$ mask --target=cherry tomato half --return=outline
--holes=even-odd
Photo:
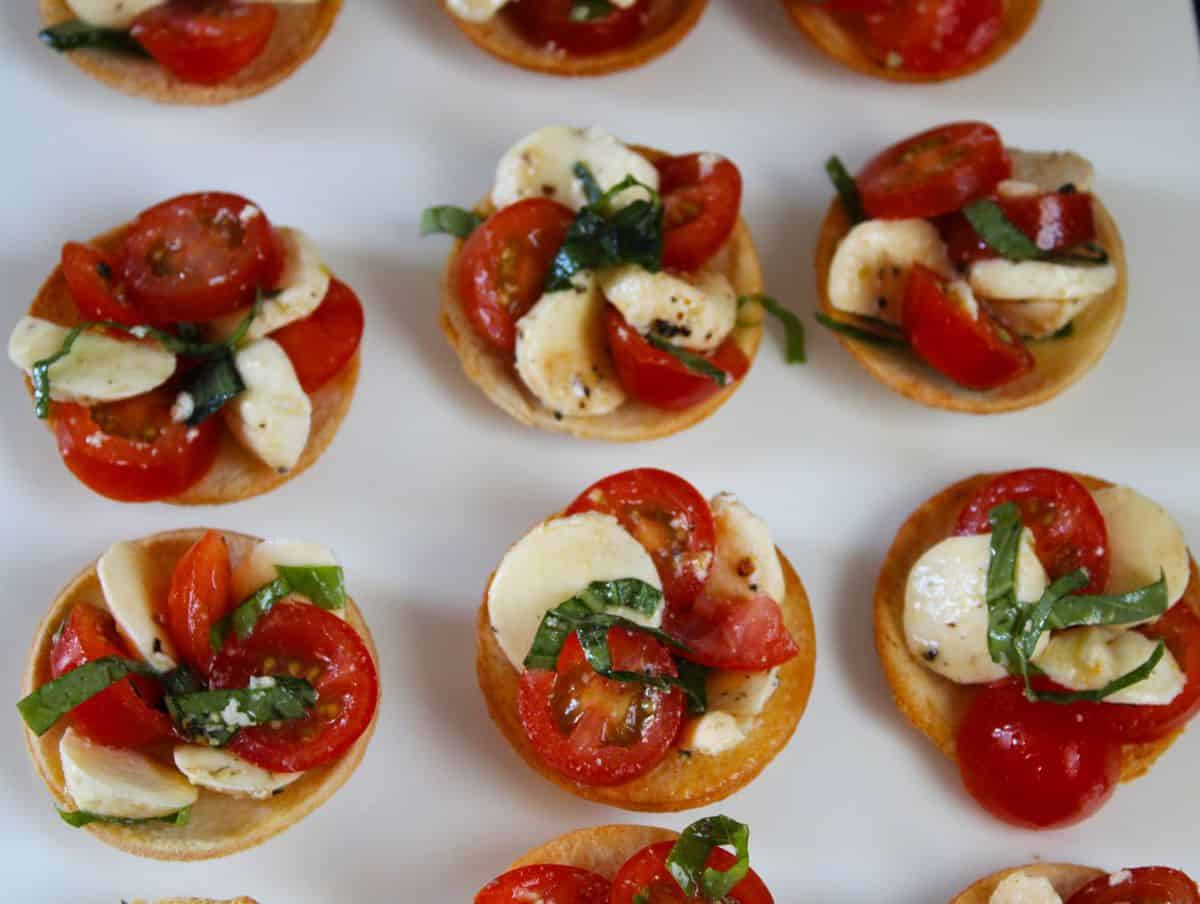
[[[1044,251],[1057,251],[1077,246],[1096,237],[1093,204],[1091,194],[1054,192],[1030,197],[996,199],[1007,219]],[[939,218],[938,226],[946,243],[951,260],[959,267],[977,260],[994,258],[998,256],[978,235],[962,213],[957,211]]]
[[[62,270],[72,299],[82,319],[86,321],[110,321],[133,326],[141,323],[145,320],[138,311],[127,302],[123,288],[116,280],[118,264],[113,256],[91,246],[79,243],[66,243],[62,250]]]
[[[780,604],[765,594],[736,598],[713,597],[703,590],[688,609],[671,608],[666,613],[663,629],[687,648],[677,653],[682,657],[709,667],[739,671],[763,671],[788,661],[798,654],[798,649],[785,624]]]
[[[612,904],[634,904],[640,894],[649,904],[707,904],[707,898],[686,896],[668,870],[667,861],[675,842],[667,841],[648,846],[629,859],[619,870],[613,880]],[[731,904],[773,904],[773,897],[763,882],[754,871],[750,870],[745,877],[722,901]],[[736,857],[721,848],[714,848],[706,863],[706,868],[728,871],[736,862]]]
[[[170,636],[181,658],[207,676],[213,654],[210,642],[210,628],[236,604],[231,595],[231,565],[227,544],[220,533],[209,530],[181,558],[174,569],[167,601],[166,618]]]
[[[303,390],[311,394],[327,383],[343,369],[359,348],[364,328],[364,315],[362,306],[354,292],[343,283],[334,279],[323,302],[309,316],[284,326],[270,336],[283,347],[294,367]]]
[[[981,122],[960,122],[937,127],[904,140],[882,152],[867,164],[856,179],[865,209],[871,217],[888,219],[929,218],[958,210],[970,201],[987,195],[1011,173],[1011,163],[997,130]]]
[[[1192,879],[1180,871],[1165,867],[1143,867],[1122,871],[1129,876],[1121,881],[1113,881],[1116,875],[1099,877],[1086,885],[1069,898],[1065,904],[1200,904],[1200,890]]]
[[[596,786],[619,784],[633,780],[661,762],[677,736],[683,717],[683,692],[677,688],[665,691],[644,684],[618,681],[601,676],[590,667],[576,634],[571,634],[560,653],[555,671],[531,668],[521,675],[518,704],[521,721],[529,740],[547,765],[580,784]],[[675,677],[677,669],[666,647],[648,634],[614,626],[607,635],[614,670]]]
[[[208,85],[221,83],[242,70],[261,55],[273,33],[278,13],[274,5],[267,3],[244,3],[237,0],[171,0],[166,4],[143,12],[134,21],[130,34],[157,62],[182,81]]]
[[[647,1],[639,0],[627,9],[616,7],[602,17],[594,19],[579,19],[577,11],[580,7],[577,0],[521,0],[506,6],[505,13],[527,39],[536,44],[551,44],[569,53],[580,55],[605,53],[627,46],[637,39],[645,23]]]
[[[580,868],[562,865],[537,864],[514,869],[493,880],[477,893],[473,904],[528,904],[533,901],[545,904],[610,904],[610,884],[608,880],[593,872]]]
[[[699,269],[723,247],[737,225],[742,193],[742,179],[739,169],[730,161],[714,154],[692,154],[666,158],[655,163],[660,177],[660,192],[664,207],[664,233],[662,267],[687,271]]]
[[[1003,25],[1003,0],[895,0],[883,9],[868,13],[865,17],[867,48],[880,64],[914,73],[950,72],[965,67],[983,55],[995,44]]]

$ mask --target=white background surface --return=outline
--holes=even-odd
[[[61,824],[26,757],[15,712],[0,740],[0,870],[9,901],[111,902],[136,896],[252,894],[264,902],[464,901],[525,849],[575,827],[634,820],[682,828],[690,814],[642,818],[573,799],[528,771],[489,722],[473,676],[473,616],[485,578],[511,540],[601,475],[640,464],[677,469],[706,492],[732,489],[765,517],[810,589],[818,633],[818,673],[811,704],[791,744],[751,787],[715,808],[754,825],[754,862],[780,902],[942,902],[983,873],[1043,856],[1114,868],[1160,861],[1200,874],[1195,825],[1200,726],[1085,826],[1039,835],[996,824],[963,794],[954,768],[896,713],[873,652],[869,600],[882,555],[907,512],[946,484],[976,471],[1042,464],[1073,468],[1134,485],[1165,504],[1200,545],[1196,338],[1200,115],[1196,26],[1187,0],[1048,0],[1032,32],[1008,57],[979,76],[940,87],[893,87],[835,68],[793,32],[775,0],[715,0],[701,25],[674,54],[632,74],[572,83],[511,70],[472,49],[432,0],[351,0],[324,51],[284,85],[254,101],[214,110],[159,107],[110,92],[38,46],[33,0],[7,0],[0,10],[0,109],[5,113],[0,248],[5,324],[17,320],[66,241],[93,235],[178,192],[218,188],[251,195],[275,221],[308,229],[365,303],[368,323],[359,396],[338,440],[315,469],[272,495],[219,510],[117,506],[87,492],[60,465],[50,435],[36,423],[15,372],[0,382],[0,488],[6,625],[0,683],[15,703],[29,638],[57,588],[114,540],[195,524],[318,540],[336,547],[381,650],[384,699],[379,729],[361,770],[329,804],[278,839],[226,861],[181,865],[135,860]],[[447,242],[416,239],[418,212],[430,202],[471,203],[487,191],[496,159],[519,135],[552,121],[602,125],[630,139],[678,151],[714,149],[735,158],[746,178],[745,212],[763,253],[768,289],[810,318],[816,302],[810,259],[818,221],[831,196],[820,164],[835,151],[854,169],[883,146],[929,125],[962,118],[991,120],[1012,145],[1077,148],[1096,161],[1099,191],[1124,230],[1132,269],[1128,319],[1098,370],[1063,396],[1030,412],[984,420],[927,410],[888,393],[814,326],[807,367],[786,368],[773,333],[746,385],[718,415],[683,436],[632,448],[586,443],[525,430],[492,408],[462,376],[436,325],[437,286]]]

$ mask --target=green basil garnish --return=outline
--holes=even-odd
[[[186,665],[182,665],[160,677],[167,695],[181,695],[203,690],[206,686],[200,675],[193,669]]]
[[[340,566],[293,566],[277,565],[276,570],[280,577],[288,583],[293,592],[304,596],[321,608],[329,610],[336,610],[344,607],[346,599],[344,569]]]
[[[756,302],[769,314],[776,318],[784,326],[786,347],[786,361],[791,364],[806,363],[806,353],[805,330],[800,318],[793,312],[782,305],[770,295],[760,293],[752,295],[739,297],[738,301],[739,307],[747,303]]]
[[[287,581],[281,577],[258,589],[251,597],[238,605],[230,614],[215,622],[210,630],[210,646],[215,651],[221,650],[230,629],[234,629],[239,640],[245,640],[253,631],[260,617],[266,614],[275,604],[289,595],[292,591]]]
[[[485,219],[473,211],[450,205],[441,205],[427,208],[422,213],[420,223],[420,235],[425,236],[437,234],[447,234],[464,240],[481,225]]]
[[[277,721],[290,721],[304,718],[317,700],[317,692],[307,680],[279,675],[263,686],[237,689],[206,690],[180,695],[168,695],[164,699],[168,712],[181,732],[191,740],[214,747],[224,746],[240,729]]]
[[[715,816],[699,820],[686,828],[672,849],[666,861],[667,870],[688,897],[703,898],[712,902],[721,902],[748,874],[750,866],[749,841],[750,827],[725,816]],[[737,861],[727,870],[718,870],[705,866],[714,848],[733,846]]]
[[[707,358],[697,353],[679,347],[653,334],[648,334],[645,339],[651,346],[672,356],[693,373],[708,378],[720,386],[725,387],[730,381],[730,375]]]
[[[1042,249],[1007,218],[1001,206],[991,199],[980,199],[969,204],[963,208],[964,215],[979,237],[993,250],[1006,259],[1017,261],[1038,260],[1076,266],[1101,266],[1109,263],[1109,255],[1097,244],[1089,242],[1081,246],[1085,251],[1050,252]]]
[[[1079,595],[1065,597],[1054,606],[1048,618],[1048,627],[1055,630],[1071,627],[1086,626],[1129,624],[1146,620],[1161,615],[1166,611],[1168,599],[1165,574],[1160,573],[1160,579],[1155,583],[1118,595]]]
[[[103,28],[91,25],[79,20],[71,20],[44,29],[37,35],[40,41],[55,51],[64,52],[91,48],[141,56],[148,56],[144,48],[132,38],[127,30]]]
[[[1006,502],[990,510],[988,516],[991,528],[989,564],[986,585],[986,598],[988,609],[988,647],[991,659],[1011,672],[1017,663],[1013,652],[1013,644],[1023,610],[1016,593],[1016,569],[1023,527],[1018,506],[1012,502]]]
[[[862,203],[861,196],[855,181],[839,158],[835,154],[826,162],[825,169],[838,193],[843,209],[852,227],[867,219]]]
[[[833,318],[823,312],[816,312],[815,317],[818,323],[831,331],[868,344],[896,347],[907,347],[909,343],[898,331],[892,333],[878,332],[863,328],[847,322]],[[881,329],[886,329],[881,323]]]
[[[188,426],[197,426],[216,413],[228,402],[246,390],[245,385],[235,365],[232,353],[227,350],[222,354],[202,363],[185,375],[179,389],[191,397],[193,404],[192,411],[185,421]]]
[[[214,650],[221,649],[230,630],[234,629],[239,640],[244,640],[251,635],[259,619],[281,600],[294,593],[305,596],[320,608],[334,610],[344,608],[346,597],[344,570],[339,566],[318,565],[302,566],[290,566],[276,565],[278,578],[260,588],[250,597],[237,606],[232,612],[216,622],[210,629],[210,647]]]
[[[139,661],[113,656],[88,662],[48,682],[18,702],[17,708],[25,724],[38,736],[44,735],[66,714],[108,688],[131,675],[155,675],[154,670],[147,664]]]
[[[574,0],[569,13],[569,19],[573,22],[589,22],[605,18],[614,12],[614,8],[608,0]]]
[[[58,809],[57,813],[64,822],[73,827],[78,828],[97,822],[102,823],[122,825],[141,825],[155,823],[165,823],[176,826],[186,826],[190,820],[192,807],[188,806],[167,816],[141,819],[105,816],[85,811],[70,811]]]

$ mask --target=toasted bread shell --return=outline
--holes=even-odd
[[[75,65],[96,79],[128,95],[144,97],[158,102],[185,105],[219,105],[251,97],[264,92],[285,79],[316,53],[333,26],[342,5],[342,0],[322,0],[316,5],[282,4],[278,10],[278,20],[271,38],[263,53],[247,67],[229,79],[217,85],[203,85],[181,81],[152,59],[92,49],[72,51],[66,55]],[[43,21],[48,26],[77,18],[64,0],[38,0]]]
[[[1089,882],[1105,874],[1102,870],[1071,864],[1037,863],[1000,871],[980,880],[954,898],[949,904],[989,904],[992,895],[998,885],[1011,874],[1021,872],[1031,877],[1043,877],[1049,880],[1064,901]]]
[[[360,351],[356,353],[340,373],[310,396],[312,407],[312,419],[308,443],[296,466],[282,474],[269,467],[242,447],[228,429],[222,429],[221,445],[216,460],[204,478],[183,493],[162,501],[179,505],[205,505],[231,503],[266,493],[293,479],[313,465],[333,440],[352,403],[360,367]],[[72,299],[60,264],[53,272],[40,289],[27,314],[69,327],[82,321]],[[113,249],[119,245],[129,228],[124,226],[92,239],[90,244],[103,249]],[[27,378],[27,389],[32,388]]]
[[[324,803],[350,778],[365,754],[378,717],[378,706],[376,718],[347,754],[335,762],[312,770],[280,793],[267,800],[239,799],[202,789],[186,827],[154,823],[130,826],[94,823],[84,828],[108,845],[139,856],[162,860],[187,861],[223,857],[251,848],[286,830]],[[80,602],[104,608],[104,599],[94,562],[77,575],[57,597],[36,633],[23,679],[23,696],[51,680],[49,657],[53,635],[72,606]],[[26,746],[38,772],[58,806],[69,809],[74,807],[66,791],[58,744],[70,721],[65,719],[40,738],[24,728]],[[205,533],[200,529],[187,529],[153,535],[136,541],[150,552],[160,586],[168,586],[173,569],[188,548]],[[378,657],[371,634],[353,600],[347,600],[345,619],[363,637],[377,665]],[[235,563],[259,540],[246,535],[223,531]]]
[[[1119,275],[1115,287],[1093,302],[1074,321],[1074,333],[1062,339],[1028,343],[1036,362],[1032,371],[1012,382],[989,391],[970,390],[953,383],[904,348],[870,345],[838,333],[835,337],[872,376],[897,393],[926,406],[971,414],[993,414],[1014,411],[1039,405],[1062,393],[1091,370],[1105,354],[1122,320],[1126,305],[1128,272],[1124,245],[1115,221],[1097,198],[1093,200],[1099,242],[1107,249]],[[833,307],[828,294],[828,277],[835,251],[851,226],[839,201],[835,199],[828,210],[819,235],[815,258],[818,292],[823,312],[832,318],[845,320],[849,316]]]
[[[924,667],[907,647],[903,625],[904,596],[909,572],[923,553],[953,533],[959,514],[968,501],[998,474],[980,474],[953,485],[921,505],[900,528],[881,569],[874,600],[874,620],[877,651],[899,710],[945,754],[954,759],[957,730],[977,690],[974,686],[956,684]],[[1179,731],[1156,741],[1126,745],[1122,748],[1121,781],[1128,781],[1143,775],[1180,735]],[[1200,570],[1192,559],[1190,584],[1178,605],[1188,605],[1200,616]],[[1090,491],[1112,485],[1097,478],[1075,474]]]
[[[1041,0],[1005,0],[1001,32],[994,44],[987,52],[967,65],[956,69],[932,73],[922,73],[891,69],[879,63],[866,51],[853,31],[844,27],[833,14],[809,0],[782,0],[795,25],[821,51],[838,62],[860,73],[890,82],[938,82],[960,78],[974,73],[996,62],[1016,45],[1033,23],[1039,10]]]
[[[487,590],[477,616],[477,677],[491,716],[511,745],[532,769],[554,784],[582,798],[628,810],[652,812],[682,811],[708,805],[732,795],[753,780],[788,743],[805,709],[812,686],[815,664],[815,635],[808,597],[802,582],[782,552],[777,550],[786,580],[786,596],[782,606],[785,623],[799,649],[799,654],[780,668],[779,685],[760,714],[751,733],[740,745],[717,755],[692,754],[673,747],[661,763],[645,775],[621,785],[600,787],[577,784],[546,765],[526,735],[518,711],[520,673],[509,662],[492,631],[487,609]]]
[[[652,827],[628,825],[610,825],[571,832],[532,850],[510,865],[509,870],[532,865],[561,865],[590,870],[611,881],[622,865],[632,856],[649,845],[678,838],[677,832]]]
[[[444,0],[443,7],[457,27],[478,47],[505,62],[527,70],[564,77],[598,76],[641,66],[668,52],[688,34],[700,19],[707,5],[707,0],[649,0],[647,23],[638,39],[630,46],[599,54],[573,55],[551,47],[532,44],[501,12],[485,23],[470,22],[455,15]]]

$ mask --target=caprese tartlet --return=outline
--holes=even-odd
[[[894,82],[934,82],[958,78],[978,71],[996,62],[1013,48],[1031,26],[1039,10],[1040,0],[782,0],[796,26],[817,48],[837,62],[860,73]]]
[[[423,212],[422,233],[450,233],[459,239],[444,271],[441,325],[468,375],[496,405],[524,424],[594,439],[635,442],[670,435],[703,420],[728,399],[750,368],[761,340],[764,311],[778,315],[788,328],[788,360],[803,360],[803,331],[796,317],[763,293],[759,259],[748,229],[739,216],[742,188],[741,173],[732,162],[712,152],[674,156],[626,145],[602,130],[552,126],[523,137],[500,161],[491,195],[474,208],[434,207]]]
[[[502,61],[529,70],[559,76],[595,76],[638,67],[668,52],[692,30],[703,14],[708,0],[442,0],[443,6],[460,30],[478,47]]]
[[[685,828],[682,834],[647,826],[613,825],[571,832],[533,850],[514,863],[509,870],[483,887],[474,898],[474,904],[526,904],[530,902],[554,902],[558,904],[680,904],[716,902],[723,904],[771,904],[774,900],[766,885],[750,866],[749,827],[723,815],[702,819]]]
[[[944,753],[956,760],[966,789],[990,814],[1010,823],[1035,829],[1068,825],[1090,816],[1108,800],[1117,784],[1143,775],[1200,709],[1200,573],[1189,554],[1181,528],[1162,507],[1131,488],[1048,468],[972,477],[941,492],[918,508],[901,527],[882,567],[874,602],[876,646],[899,709]]]
[[[66,467],[91,490],[116,500],[204,504],[232,502],[270,491],[311,466],[328,446],[349,409],[357,381],[364,311],[352,290],[329,273],[313,240],[297,229],[273,226],[260,208],[236,194],[204,193],[173,198],[142,212],[133,222],[84,243],[65,244],[60,262],[10,336],[9,357],[25,374],[33,393],[35,413],[49,424]]]
[[[826,166],[840,194],[828,211],[817,243],[816,270],[823,311],[818,317],[873,376],[894,391],[928,406],[979,414],[1011,411],[1042,403],[1065,390],[1095,365],[1110,345],[1125,309],[1127,273],[1123,244],[1115,222],[1092,191],[1093,166],[1073,152],[1031,152],[1005,147],[994,127],[978,122],[960,122],[934,128],[891,146],[851,177],[836,156]]]
[[[1183,871],[1161,866],[1129,868],[1110,873],[1094,868],[1074,864],[1036,863],[998,872],[979,881],[953,899],[949,904],[1200,904],[1200,893],[1195,882]]]
[[[49,47],[66,55],[75,65],[98,80],[125,93],[167,103],[207,105],[226,103],[258,95],[285,79],[315,54],[332,28],[343,0],[265,0],[256,3],[239,0],[38,0],[45,28],[38,37]]]
[[[225,856],[264,842],[315,810],[348,780],[366,751],[378,710],[379,686],[374,645],[362,615],[346,591],[343,571],[329,550],[313,543],[261,540],[228,531],[182,530],[114,544],[98,561],[78,575],[57,598],[37,632],[24,678],[24,698],[19,704],[28,750],[65,823],[87,829],[107,844],[137,855],[168,860],[196,860]]]
[[[670,472],[637,468],[606,477],[585,490],[566,510],[540,523],[509,549],[488,582],[477,620],[477,674],[491,716],[520,756],[542,776],[578,796],[631,810],[670,811],[694,808],[725,798],[751,781],[789,741],[808,701],[814,671],[815,639],[808,599],[800,579],[774,543],[768,526],[732,495],[723,493],[708,501],[690,484]]]

